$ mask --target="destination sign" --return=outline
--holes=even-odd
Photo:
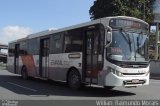
[[[148,25],[144,23],[136,21],[124,19],[112,19],[111,18],[110,23],[109,25],[113,28],[122,28],[120,27],[125,28],[132,28],[139,29],[148,30]]]

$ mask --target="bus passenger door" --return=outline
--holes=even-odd
[[[20,45],[19,44],[15,44],[15,48],[14,61],[14,73],[18,74],[19,68],[19,49]]]
[[[46,39],[41,39],[40,42],[40,57],[39,61],[40,59],[39,66],[39,75],[42,77],[46,77],[47,79],[48,75],[49,63],[49,38],[44,38]]]
[[[99,54],[99,48],[98,48],[100,44],[99,35],[96,30],[92,29],[94,30],[90,30],[86,31],[85,38],[85,59],[84,57],[85,61],[85,74],[86,82],[91,83],[96,83],[94,84],[98,83],[98,78],[99,64],[99,59],[102,58],[102,54]],[[100,60],[101,62],[102,60],[102,59]]]

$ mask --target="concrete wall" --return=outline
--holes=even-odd
[[[160,77],[160,60],[151,60],[150,63],[150,69],[151,77]]]

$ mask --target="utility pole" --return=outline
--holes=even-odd
[[[157,21],[156,32],[156,46],[155,50],[156,48],[155,52],[156,52],[155,56],[155,60],[160,59],[158,58],[159,54],[159,49],[158,45],[159,41],[159,23]]]
[[[144,9],[143,14],[143,20],[145,21],[146,18],[145,13],[146,3],[145,2],[147,1],[144,0],[144,4],[143,8],[144,6],[143,11]]]
[[[156,11],[154,14],[154,21],[156,24],[156,36],[155,49],[155,60],[159,59],[159,47],[160,41],[159,36],[160,38],[159,34],[160,35],[159,31],[160,25],[159,27],[160,19],[160,15],[159,11]],[[155,2],[157,7],[155,8],[158,8],[157,10],[159,10],[159,5],[160,5],[159,2],[160,4],[160,0],[156,0]]]

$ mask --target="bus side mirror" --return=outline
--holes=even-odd
[[[107,44],[111,42],[111,39],[112,35],[110,31],[108,32],[107,33],[106,39],[107,43]]]
[[[112,29],[109,27],[107,27],[106,32],[106,43],[105,47],[107,47],[111,44],[112,40]]]

